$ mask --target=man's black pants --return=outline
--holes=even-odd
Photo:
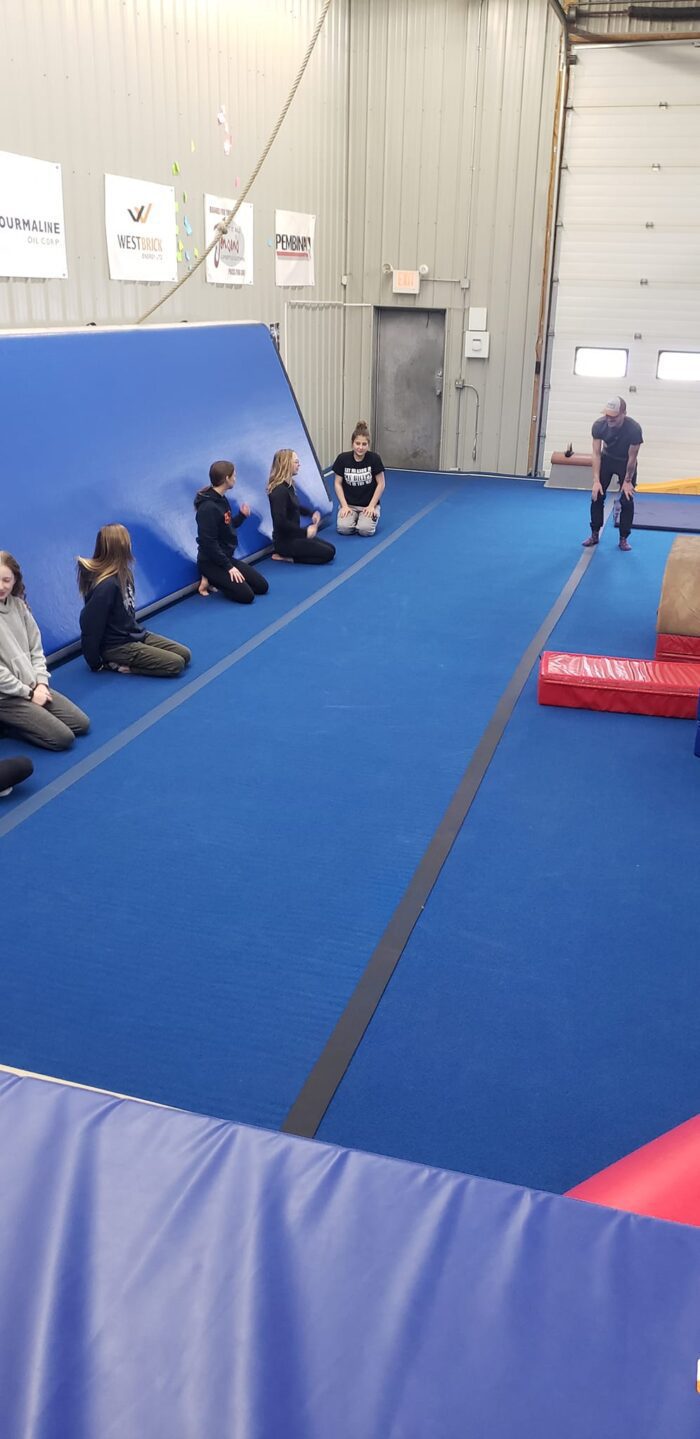
[[[614,459],[603,453],[601,457],[600,478],[603,494],[591,501],[590,522],[592,534],[597,535],[603,525],[605,497],[613,477],[617,476],[621,487],[626,471],[626,461]],[[628,499],[624,493],[620,493],[620,523],[619,527],[620,539],[627,538],[632,530],[634,515],[634,499]],[[637,482],[636,469],[632,481],[634,487]]]

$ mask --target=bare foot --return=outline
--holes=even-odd
[[[206,597],[210,592],[208,581],[202,577],[199,584],[198,589],[199,595]]]
[[[271,554],[271,559],[277,561],[282,562],[293,563],[292,557],[285,557],[280,555],[276,553]]]

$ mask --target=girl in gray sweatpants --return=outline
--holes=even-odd
[[[26,602],[22,573],[17,560],[6,551],[0,549],[0,729],[12,737],[49,750],[65,750],[73,744],[75,736],[86,733],[89,728],[89,719],[75,704],[52,688],[39,630]]]

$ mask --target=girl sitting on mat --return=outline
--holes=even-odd
[[[356,424],[351,437],[352,450],[338,455],[333,465],[334,485],[339,504],[337,519],[337,533],[370,536],[375,533],[380,513],[380,500],[385,488],[384,466],[380,456],[370,450],[370,431],[365,421],[360,420]]]
[[[66,750],[73,744],[75,736],[85,734],[89,728],[88,716],[69,700],[50,686],[50,679],[39,630],[27,604],[22,572],[17,561],[9,552],[0,550],[0,728],[13,737],[49,750]]]
[[[98,530],[93,557],[77,559],[78,586],[85,603],[80,615],[83,654],[91,670],[98,671],[106,668],[117,672],[162,677],[177,677],[191,660],[191,653],[185,646],[144,629],[138,624],[135,613],[133,566],[134,562],[130,536],[124,525],[112,524]]]
[[[207,595],[213,587],[233,602],[251,604],[256,595],[266,594],[269,588],[267,580],[251,566],[239,561],[234,564],[234,554],[237,544],[236,531],[250,514],[250,507],[243,503],[234,516],[225,493],[234,487],[236,475],[234,463],[221,459],[210,466],[209,485],[197,492],[194,502],[196,513],[198,541],[198,566],[200,577],[199,594]]]
[[[281,449],[275,453],[267,488],[273,524],[273,559],[304,564],[326,564],[335,557],[335,547],[330,543],[316,538],[321,518],[319,510],[313,511],[300,504],[294,486],[294,479],[300,469],[300,460],[292,449]],[[306,527],[300,525],[300,515],[311,518],[311,524]]]

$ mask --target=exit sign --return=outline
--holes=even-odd
[[[408,294],[415,295],[419,294],[420,284],[420,276],[418,270],[393,270],[393,293],[398,294]]]

